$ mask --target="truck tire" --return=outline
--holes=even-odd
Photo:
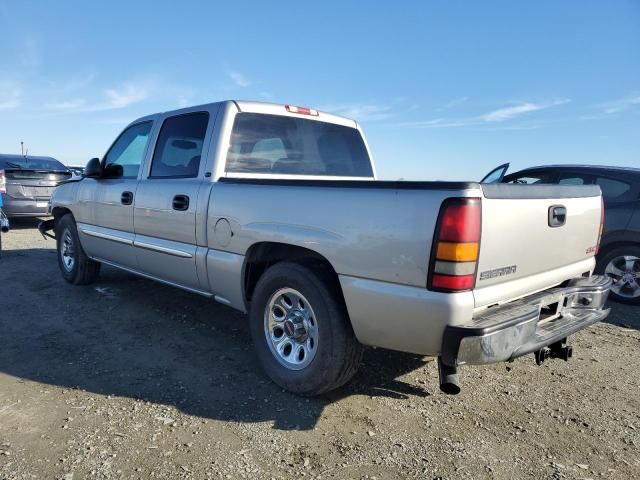
[[[598,258],[595,270],[596,274],[602,274],[607,275],[613,279],[613,284],[610,293],[610,297],[614,300],[623,303],[638,305],[640,304],[640,246],[631,244],[614,248],[606,251]]]
[[[305,396],[316,396],[339,387],[351,379],[360,365],[364,348],[355,337],[343,302],[335,288],[315,274],[312,270],[296,263],[280,262],[269,268],[259,279],[254,292],[250,309],[250,328],[259,361],[267,375],[278,385],[291,392]]]
[[[68,282],[77,285],[84,285],[92,283],[97,279],[100,271],[100,263],[94,261],[89,258],[84,251],[79,240],[76,224],[72,214],[66,214],[56,222],[55,232],[56,231],[57,254],[58,262],[63,278]]]

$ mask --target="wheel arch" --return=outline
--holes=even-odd
[[[338,274],[329,260],[321,254],[311,249],[291,244],[265,241],[253,244],[246,252],[242,276],[242,285],[245,304],[250,304],[255,288],[260,278],[269,267],[278,263],[285,261],[300,264],[316,272],[326,282],[327,286],[337,294],[339,299],[344,305],[344,298],[340,284]]]
[[[71,210],[65,207],[61,207],[57,206],[52,209],[52,214],[54,218],[54,225],[64,216],[67,214],[71,214],[73,217],[73,214]]]
[[[609,242],[602,246],[597,256],[597,264],[600,265],[601,259],[606,255],[612,251],[619,248],[624,247],[640,247],[640,237],[637,241],[634,239],[628,239],[620,240]]]
[[[68,214],[70,215],[74,222],[76,222],[76,218],[71,209],[65,207],[57,206],[52,209],[53,222],[53,226],[54,232],[56,232],[59,221]],[[80,235],[80,233],[78,230],[78,239],[81,245],[84,249],[83,241]]]
[[[607,230],[606,228],[600,244],[600,251],[605,251],[625,245],[632,244],[640,245],[640,231],[627,228]]]

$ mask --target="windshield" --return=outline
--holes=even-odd
[[[360,132],[355,128],[314,120],[275,115],[251,113],[238,113],[235,118],[226,165],[226,172],[308,175],[362,177],[374,177],[367,150]]]
[[[38,170],[45,170],[64,171],[69,170],[61,162],[49,157],[32,157],[12,156],[10,157],[0,157],[0,169],[15,169]]]

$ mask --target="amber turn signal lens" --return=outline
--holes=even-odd
[[[458,262],[468,262],[477,260],[479,248],[477,242],[465,243],[439,242],[437,247],[436,258],[439,260],[444,260]]]

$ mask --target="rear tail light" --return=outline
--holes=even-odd
[[[428,288],[432,290],[451,292],[470,290],[474,288],[479,254],[481,230],[481,203],[479,198],[451,198],[444,201],[441,207],[435,232],[428,283]]]
[[[288,112],[306,115],[317,116],[319,115],[318,111],[310,108],[297,106],[285,105],[285,108]]]
[[[0,170],[0,194],[5,193],[6,193],[6,179],[5,172],[4,170]]]
[[[595,253],[598,254],[599,252],[601,241],[604,231],[605,214],[604,201],[602,196],[601,199],[601,218],[599,232],[598,240],[596,249]]]

